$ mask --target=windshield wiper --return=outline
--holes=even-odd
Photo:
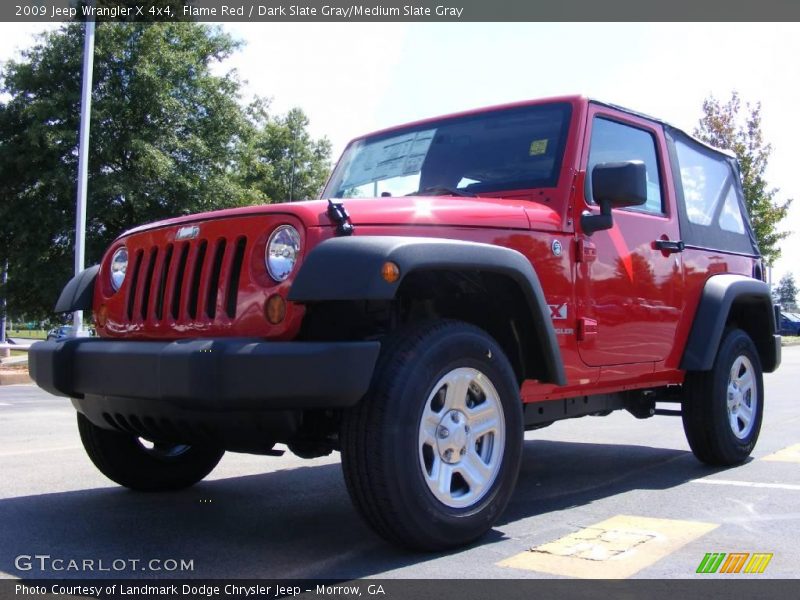
[[[434,195],[448,195],[464,197],[476,197],[476,194],[445,186],[430,186],[406,195],[409,196]]]

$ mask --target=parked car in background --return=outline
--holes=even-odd
[[[800,335],[800,316],[793,313],[786,313],[782,312],[780,319],[780,334],[783,335],[794,335],[792,336]]]
[[[47,335],[46,340],[50,341],[51,340],[60,341],[71,337],[92,337],[96,335],[95,328],[84,329],[76,336],[74,332],[74,326],[59,326],[50,330]]]
[[[59,326],[61,327],[56,327],[48,331],[47,338],[48,341],[52,340],[59,341],[67,338],[72,336],[73,326]]]

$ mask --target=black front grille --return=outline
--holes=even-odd
[[[218,304],[224,307],[223,314],[229,318],[235,318],[241,272],[244,267],[247,238],[242,235],[231,240],[221,237],[212,241],[204,239],[167,244],[163,247],[154,246],[137,249],[134,253],[126,313],[129,321],[139,320],[158,323],[170,318],[174,321],[191,320],[214,320],[221,316],[217,309]]]

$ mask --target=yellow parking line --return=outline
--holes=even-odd
[[[790,446],[779,451],[764,457],[762,460],[788,462],[800,462],[800,444],[795,444],[797,445]]]
[[[616,579],[629,577],[716,528],[718,524],[700,522],[619,515],[582,529],[554,541],[538,546],[499,562],[497,566],[536,571],[562,576],[597,579]]]

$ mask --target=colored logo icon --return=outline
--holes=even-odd
[[[759,574],[765,571],[773,556],[773,553],[706,553],[696,571],[697,573],[708,574],[718,573],[723,574],[737,574],[741,573],[752,574]]]

